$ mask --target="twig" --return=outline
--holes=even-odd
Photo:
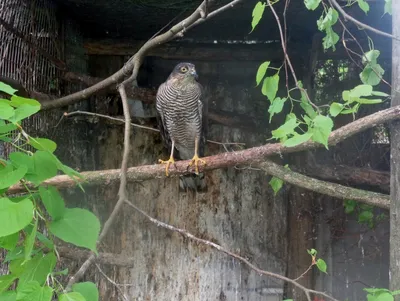
[[[328,1],[332,4],[330,5],[333,6],[343,15],[345,19],[349,20],[360,27],[366,29],[379,35],[380,35],[393,39],[400,41],[400,39],[390,34],[379,30],[361,22],[353,17],[346,13],[344,9],[338,4],[336,0],[330,0]]]
[[[308,102],[319,112],[319,107],[312,102],[306,90],[302,87],[300,85],[297,78],[294,68],[288,55],[285,41],[285,37],[283,31],[280,21],[279,17],[276,12],[271,3],[270,0],[266,0],[276,20],[280,34],[280,37],[285,60],[286,61],[288,65],[294,80],[297,88],[302,92],[304,93],[307,98]]]
[[[202,170],[211,170],[239,165],[249,165],[264,162],[266,157],[276,154],[290,153],[322,147],[323,145],[312,141],[308,141],[294,147],[285,147],[279,143],[273,143],[238,151],[221,154],[204,158],[208,163]],[[362,131],[382,123],[388,122],[400,118],[400,106],[396,106],[385,110],[380,111],[352,122],[332,132],[327,143],[332,146]],[[140,181],[158,178],[165,178],[165,167],[158,165],[151,165],[129,168],[127,176],[129,181]],[[96,185],[114,182],[120,180],[121,171],[117,169],[115,170],[97,171],[83,172],[82,175],[89,185]],[[43,185],[49,185],[63,188],[74,187],[77,181],[66,175],[60,175],[43,182]],[[179,176],[187,173],[187,167],[189,160],[176,162],[176,168],[170,170],[170,176]],[[23,193],[27,189],[22,185],[13,185],[7,192],[7,194]],[[31,183],[25,183],[29,187],[35,187]],[[383,204],[382,208],[386,208],[387,204]]]
[[[110,283],[114,285],[116,289],[117,289],[124,300],[127,301],[129,300],[127,296],[124,293],[118,284],[106,275],[102,269],[100,268],[99,264],[95,264],[95,265],[99,271]]]
[[[128,74],[133,73],[128,80],[134,80],[136,77],[143,59],[149,50],[167,42],[180,36],[182,30],[187,30],[227,10],[243,0],[235,0],[209,14],[206,18],[201,19],[200,10],[203,6],[204,2],[188,17],[174,26],[168,31],[153,38],[146,42],[130,60],[118,71],[100,82],[95,84],[92,86],[85,89],[55,100],[47,101],[42,103],[41,110],[47,110],[65,106],[79,102],[89,97],[99,91],[109,87],[118,83]]]
[[[128,102],[124,84],[118,87],[119,94],[120,93],[123,106],[123,110],[125,119],[124,146],[122,157],[121,169],[120,174],[120,184],[118,194],[119,198],[111,214],[105,223],[103,228],[100,234],[98,239],[98,243],[102,241],[107,234],[116,218],[124,202],[127,198],[126,183],[127,185],[127,174],[128,162],[130,150],[130,134],[131,130],[130,121],[130,116]],[[69,291],[74,283],[82,278],[85,273],[89,267],[95,259],[95,254],[96,253],[92,252],[88,259],[84,262],[80,268],[70,279],[66,288],[66,291]]]
[[[65,117],[69,117],[77,115],[85,115],[103,118],[119,122],[124,123],[125,123],[125,120],[118,118],[102,114],[89,112],[85,111],[81,111],[77,110],[79,111],[70,112],[66,112],[62,115]],[[157,132],[159,132],[159,130],[157,129],[137,124],[130,122],[131,126],[135,127],[152,131]]]
[[[124,119],[114,117],[102,114],[89,112],[85,111],[81,111],[77,110],[79,111],[69,112],[65,112],[62,117],[70,117],[76,115],[86,115],[103,118],[123,123],[125,122]],[[239,145],[244,146],[245,144],[246,143],[225,142],[219,142],[211,140],[207,140],[207,142],[214,144],[221,145]],[[156,132],[159,132],[159,129],[154,128],[141,125],[137,124],[131,122],[131,126]]]
[[[312,263],[305,272],[303,272],[300,276],[293,280],[296,281],[297,281],[304,277],[312,268],[314,264]]]
[[[319,295],[329,299],[333,301],[339,301],[334,298],[326,293],[309,289],[300,284],[294,280],[279,274],[260,269],[245,258],[237,254],[230,251],[215,243],[208,240],[202,239],[197,237],[185,230],[171,225],[158,220],[152,217],[128,200],[126,200],[125,203],[140,213],[148,219],[157,226],[176,232],[189,239],[211,247],[225,254],[238,260],[246,265],[257,273],[270,277],[284,281],[293,285],[297,287],[303,291],[306,295],[308,300],[311,301],[311,294]]]

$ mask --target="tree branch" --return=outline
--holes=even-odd
[[[290,153],[322,147],[322,145],[312,141],[308,141],[294,147],[285,147],[279,143],[274,143],[239,151],[231,152],[203,158],[207,161],[207,165],[203,167],[205,171],[241,165],[252,165],[262,163],[266,157],[276,154]],[[400,118],[400,106],[396,106],[370,115],[359,119],[340,128],[332,132],[328,142],[330,146],[335,145],[349,137],[378,124],[392,121]],[[134,167],[127,169],[127,181],[140,181],[158,178],[165,178],[165,168],[159,164]],[[119,180],[121,172],[118,168],[113,170],[91,171],[81,173],[88,185],[103,185],[106,183],[111,183]],[[60,175],[45,181],[42,185],[49,185],[63,188],[74,187],[77,180],[65,175]],[[175,168],[171,168],[169,172],[170,176],[178,176],[188,173],[187,168],[190,160],[176,162]],[[21,184],[11,186],[6,194],[12,194],[24,192],[26,188]],[[35,188],[26,182],[27,187]]]
[[[268,174],[281,179],[285,182],[319,193],[342,199],[349,199],[365,203],[371,205],[387,209],[390,207],[390,196],[382,194],[353,188],[337,184],[327,182],[315,179],[289,170],[269,160],[257,165]]]
[[[333,301],[339,301],[334,298],[326,293],[309,289],[300,284],[294,280],[279,274],[263,270],[253,264],[245,258],[222,247],[222,246],[208,240],[202,239],[197,237],[185,230],[165,223],[158,220],[152,217],[145,212],[140,209],[127,199],[126,204],[133,208],[140,213],[157,226],[176,232],[189,239],[200,243],[206,245],[219,251],[229,256],[238,260],[246,265],[257,273],[269,277],[281,280],[291,284],[302,290],[306,294],[308,301],[311,301],[311,294],[319,295]]]
[[[333,6],[342,14],[345,19],[349,20],[358,26],[364,29],[368,30],[377,34],[383,36],[396,40],[400,41],[400,39],[388,33],[379,30],[375,28],[363,23],[346,13],[346,11],[340,6],[336,0],[330,0],[328,1],[332,4],[330,5]]]
[[[208,14],[206,18],[201,18],[200,10],[204,10],[205,1],[188,17],[174,26],[168,31],[153,38],[146,42],[131,59],[129,59],[125,66],[111,76],[92,86],[83,90],[58,99],[42,103],[42,110],[47,110],[65,106],[76,103],[85,99],[97,92],[120,82],[124,77],[132,72],[132,75],[124,82],[132,81],[136,78],[143,59],[149,50],[182,35],[182,33],[192,27],[201,23],[234,6],[244,0],[234,0],[224,6],[209,14]]]
[[[109,217],[105,223],[97,241],[97,245],[102,241],[109,231],[117,216],[125,200],[127,200],[127,192],[126,188],[127,182],[127,173],[130,149],[131,144],[130,139],[131,126],[128,102],[124,84],[123,84],[118,87],[119,94],[120,93],[123,106],[123,110],[125,119],[124,144],[120,174],[120,184],[118,193],[119,197],[117,202],[112,212]],[[91,254],[88,258],[82,265],[78,271],[71,277],[65,290],[70,292],[72,285],[81,279],[89,267],[94,261],[96,256],[94,252],[91,252]]]

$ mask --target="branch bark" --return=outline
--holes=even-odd
[[[390,196],[378,193],[352,188],[338,184],[331,183],[315,179],[289,170],[269,160],[259,164],[259,167],[268,174],[281,179],[285,182],[319,193],[342,199],[349,199],[365,203],[371,205],[387,209],[390,207]]]
[[[329,0],[331,4],[331,6],[334,6],[343,16],[346,20],[349,20],[358,26],[364,29],[368,30],[377,34],[383,36],[396,40],[400,41],[400,39],[397,37],[388,33],[379,30],[375,28],[363,23],[346,13],[346,11],[340,6],[336,0]]]
[[[262,146],[250,148],[245,150],[220,154],[203,158],[208,163],[202,170],[211,170],[241,165],[252,165],[262,163],[266,157],[276,154],[291,153],[323,146],[312,141],[309,141],[296,146],[288,148],[279,143],[267,144]],[[329,145],[335,145],[349,137],[378,124],[392,121],[400,118],[400,106],[396,106],[370,115],[359,119],[340,128],[332,132],[329,139]],[[146,166],[132,167],[127,170],[127,181],[140,181],[165,177],[165,168],[160,165],[148,165]],[[110,170],[82,172],[86,184],[91,185],[108,184],[119,180],[121,172],[119,169]],[[65,175],[60,175],[45,181],[43,185],[50,185],[62,188],[74,187],[76,184],[75,180]],[[190,160],[176,162],[175,167],[170,169],[170,176],[177,176],[188,173],[187,168]],[[6,193],[11,194],[24,192],[26,188],[22,185],[13,185]],[[28,182],[27,186],[30,186]]]

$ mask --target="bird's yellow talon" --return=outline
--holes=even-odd
[[[198,174],[199,174],[199,166],[198,168],[199,162],[204,165],[206,165],[206,161],[202,159],[200,159],[196,154],[192,159],[190,163],[189,162],[189,166],[190,166],[194,165],[195,167],[195,173]]]
[[[169,174],[169,169],[170,165],[175,163],[175,161],[173,157],[171,157],[166,161],[160,159],[157,161],[161,164],[166,164],[166,166],[165,171],[167,177]]]

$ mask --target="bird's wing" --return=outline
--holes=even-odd
[[[172,147],[172,142],[165,123],[164,112],[162,104],[163,93],[162,92],[165,87],[166,83],[162,83],[164,84],[161,84],[157,92],[156,99],[156,108],[158,112],[159,115],[157,117],[158,128],[159,128],[163,143],[168,149]]]
[[[202,119],[202,133],[200,141],[199,155],[204,157],[205,148],[207,141],[206,141],[208,134],[208,104],[210,95],[209,91],[207,87],[205,88],[203,87],[199,84],[200,87],[202,92],[201,92],[199,108]]]

